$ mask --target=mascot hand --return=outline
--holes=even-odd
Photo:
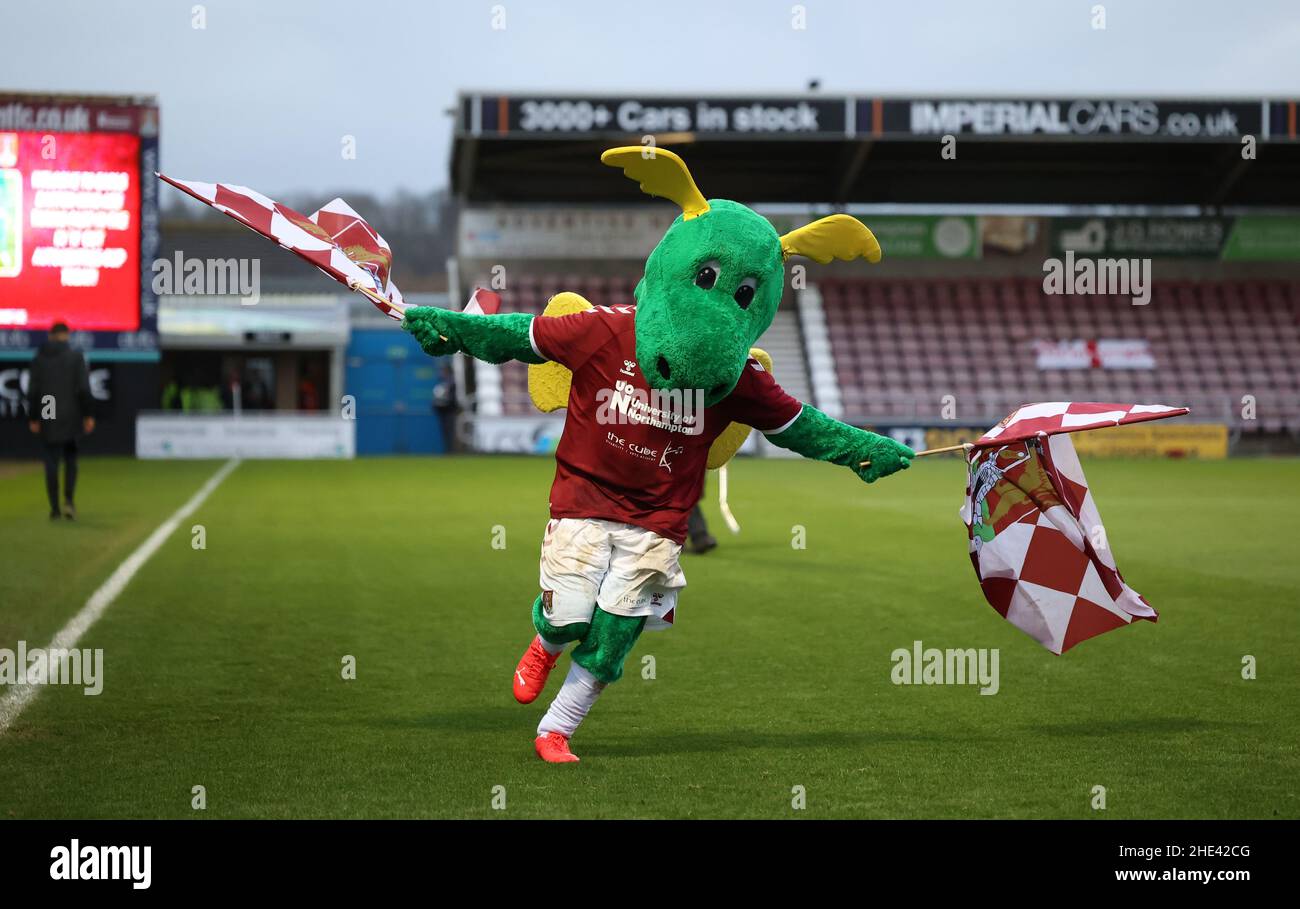
[[[866,483],[871,483],[878,479],[909,467],[911,458],[915,457],[915,452],[909,447],[890,438],[867,432],[861,446],[853,469]],[[869,466],[861,466],[860,461],[870,461]]]
[[[533,364],[544,362],[544,358],[532,349],[530,329],[533,315],[526,313],[484,314],[460,313],[435,307],[414,307],[406,311],[402,327],[414,336],[425,353],[435,357],[461,352],[488,363],[499,364],[513,359]]]
[[[402,325],[402,329],[413,335],[425,353],[431,356],[442,356],[454,353],[459,349],[455,343],[445,337],[450,335],[448,316],[454,315],[444,308],[430,307],[413,307],[406,310]]]
[[[848,467],[868,483],[908,467],[915,454],[910,448],[889,438],[840,422],[806,403],[797,419],[781,432],[766,436],[772,443],[812,459],[821,460]],[[869,461],[870,465],[862,466],[862,461]]]

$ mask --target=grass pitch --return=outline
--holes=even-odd
[[[960,461],[932,459],[868,488],[842,469],[808,462],[742,461],[732,468],[732,503],[744,530],[733,538],[709,508],[722,547],[705,557],[683,556],[688,580],[673,631],[642,636],[622,681],[605,692],[573,742],[582,764],[548,767],[532,755],[533,728],[568,667],[565,657],[539,702],[521,707],[510,696],[510,672],[532,633],[529,618],[552,464],[543,458],[455,458],[243,463],[150,560],[79,646],[105,650],[104,693],[92,698],[70,687],[45,688],[0,741],[0,817],[1300,817],[1298,558],[1294,511],[1300,496],[1300,461],[1085,462],[1121,571],[1162,613],[1158,625],[1138,622],[1055,657],[996,615],[980,597],[957,514],[964,484]],[[0,470],[0,647],[43,647],[121,561],[217,469],[218,463],[99,460],[83,464],[77,524],[47,522],[38,472]],[[892,685],[890,653],[919,639],[926,647],[999,648],[1000,693],[982,697],[974,687]],[[1258,679],[1242,680],[1243,656],[1257,659]],[[191,809],[192,786],[207,791],[206,811]],[[341,660],[356,657],[357,679],[341,679]],[[1092,810],[1094,786],[1106,787],[1106,810]],[[793,787],[805,788],[806,810],[792,809]],[[207,548],[193,549],[194,525],[203,525]],[[654,656],[654,679],[642,678],[643,657]],[[807,548],[791,547],[801,525]]]

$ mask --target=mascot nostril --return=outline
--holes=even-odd
[[[677,154],[653,147],[631,146],[604,152],[602,162],[620,168],[648,194],[673,201],[682,211],[650,255],[632,297],[596,307],[572,293],[556,294],[541,317],[519,311],[492,315],[460,313],[437,307],[408,307],[403,325],[432,357],[462,352],[494,364],[516,359],[530,364],[529,393],[543,411],[569,408],[558,445],[539,575],[541,593],[531,604],[534,637],[512,676],[513,694],[523,704],[537,699],[566,644],[576,641],[564,685],[538,726],[534,749],[548,763],[574,762],[569,740],[605,686],[621,678],[624,662],[642,631],[672,628],[684,577],[678,559],[716,447],[723,465],[753,427],[775,445],[810,458],[844,465],[868,483],[908,466],[913,451],[891,439],[842,423],[786,394],[773,377],[768,356],[752,347],[773,322],[785,285],[784,262],[798,254],[826,265],[832,258],[880,260],[880,245],[857,218],[835,214],[782,235],[760,214],[737,202],[704,198]],[[696,398],[680,391],[708,389],[703,409],[688,405]]]

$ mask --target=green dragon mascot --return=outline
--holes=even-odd
[[[521,704],[536,700],[564,649],[574,643],[570,671],[538,727],[534,750],[552,764],[577,761],[569,741],[603,689],[620,678],[625,660],[642,630],[672,627],[685,578],[678,562],[690,512],[702,491],[711,444],[733,423],[759,430],[774,444],[809,458],[846,466],[868,483],[909,466],[914,451],[891,439],[844,424],[786,394],[750,350],[775,317],[783,292],[785,259],[800,254],[825,265],[833,258],[880,260],[880,246],[865,225],[846,215],[832,215],[781,236],[763,216],[734,201],[703,198],[680,156],[656,147],[624,147],[604,152],[602,162],[620,168],[648,194],[672,200],[683,210],[647,259],[633,305],[584,307],[567,315],[465,314],[430,306],[408,309],[403,325],[433,357],[461,352],[493,364],[516,360],[562,370],[568,382],[566,423],[556,453],[556,471],[539,568],[540,593],[532,603],[533,638],[514,672],[513,691]]]

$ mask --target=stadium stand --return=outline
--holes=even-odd
[[[791,393],[857,424],[939,422],[946,395],[953,395],[961,420],[992,424],[1024,401],[1041,399],[1146,400],[1190,405],[1199,419],[1224,422],[1240,432],[1300,432],[1300,282],[1280,280],[1156,281],[1149,306],[1135,306],[1127,296],[1047,296],[1036,277],[826,279],[785,301],[777,320],[760,342],[775,358],[780,379]],[[551,296],[562,290],[575,290],[596,305],[624,304],[631,299],[636,277],[565,274],[515,274],[503,296],[504,310],[540,313]],[[1040,369],[1036,364],[1034,342],[1137,337],[1149,342],[1155,369]],[[507,415],[532,414],[524,364],[507,363],[495,375],[479,370],[479,408]],[[1259,419],[1242,420],[1242,398],[1253,395]]]
[[[938,420],[944,395],[954,395],[962,419],[996,420],[1026,399],[1145,400],[1191,405],[1198,418],[1225,422],[1240,431],[1300,432],[1300,282],[1271,280],[1155,282],[1150,305],[1134,306],[1130,298],[1107,296],[1054,296],[1043,293],[1041,279],[1007,277],[974,279],[824,280],[818,284],[836,383],[845,419],[862,423]],[[1044,370],[1036,367],[1034,341],[1144,337],[1155,360],[1155,369]],[[1259,419],[1242,420],[1242,397],[1254,395]],[[810,350],[815,377],[818,357]]]
[[[780,380],[791,393],[857,424],[938,422],[946,394],[954,397],[960,420],[991,424],[1028,399],[1155,400],[1192,406],[1198,419],[1221,421],[1242,432],[1300,432],[1300,282],[1280,280],[1190,280],[1155,282],[1150,305],[1135,306],[1127,296],[1047,296],[1038,277],[882,279],[828,278],[785,301],[776,322],[759,343],[774,355]],[[540,313],[551,296],[562,290],[575,290],[596,305],[624,304],[631,299],[636,277],[565,274],[515,274],[503,296],[503,310]],[[1033,343],[1078,339],[1143,338],[1150,344],[1155,369],[1039,369]],[[499,369],[499,380],[479,369],[479,408],[507,415],[531,414],[525,365],[510,362]],[[1242,397],[1254,395],[1259,419],[1242,420]]]
[[[988,427],[1027,400],[1131,401],[1190,405],[1193,422],[1227,425],[1234,454],[1294,453],[1300,449],[1300,218],[1300,150],[1291,100],[1204,101],[1160,98],[1141,103],[1166,123],[1205,125],[1204,133],[1114,128],[1098,121],[1086,130],[950,124],[954,111],[1017,111],[1034,101],[813,96],[800,100],[818,118],[807,130],[742,135],[733,116],[726,127],[657,138],[665,146],[681,145],[703,193],[757,204],[781,232],[831,211],[847,211],[878,227],[885,256],[881,264],[834,263],[809,269],[807,286],[791,292],[771,330],[758,343],[774,354],[777,379],[799,396],[842,420],[887,431]],[[508,269],[505,309],[539,312],[554,291],[573,289],[599,305],[626,304],[657,233],[636,221],[621,224],[611,213],[672,210],[595,166],[604,150],[632,139],[620,126],[577,130],[566,120],[525,122],[524,109],[642,111],[655,100],[640,97],[556,98],[473,92],[460,96],[451,164],[452,189],[469,219],[462,217],[451,297],[461,301],[476,279]],[[1127,295],[1047,295],[1042,288],[1044,264],[1066,254],[1144,260],[1156,276],[1149,304],[1135,306]],[[502,370],[472,365],[473,418],[531,415],[524,368],[508,363]],[[553,206],[565,213],[602,211],[609,231],[565,248],[554,237],[562,229],[537,215]],[[941,242],[925,225],[949,215],[978,217],[970,249]],[[937,157],[936,142],[955,129],[963,142],[960,159]],[[1245,136],[1264,136],[1268,153],[1243,165],[1240,147]],[[1138,353],[1121,368],[1101,353],[1109,340]],[[1105,361],[1060,369],[1078,353],[1079,343]],[[1077,99],[1080,110],[1126,109],[1128,103]],[[1080,238],[1084,218],[1098,221],[1105,238]],[[782,99],[746,99],[745,106],[782,107]],[[732,100],[704,98],[700,108],[727,108]],[[522,158],[545,180],[521,172]]]

